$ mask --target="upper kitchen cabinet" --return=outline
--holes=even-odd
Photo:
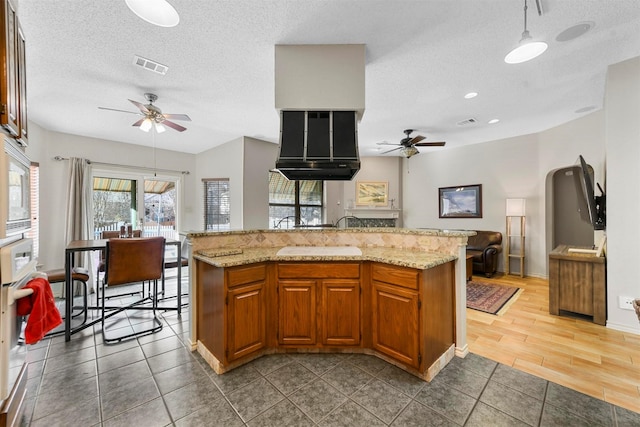
[[[25,44],[23,34],[19,27],[18,17],[14,8],[9,0],[0,0],[0,60],[2,64],[0,71],[0,124],[4,130],[13,136],[23,145],[27,145],[26,65],[25,60]]]
[[[28,146],[28,131],[27,108],[26,66],[26,44],[24,34],[19,24],[18,26],[18,68],[17,70],[19,95],[18,99],[19,115],[18,125],[19,123],[19,134],[16,139],[24,146]]]

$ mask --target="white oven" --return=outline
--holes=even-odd
[[[37,261],[33,259],[33,243],[31,239],[22,239],[0,248],[0,277],[1,281],[0,306],[0,427],[19,425],[24,408],[24,397],[26,392],[27,370],[26,358],[27,354],[27,347],[20,337],[23,324],[23,318],[17,316],[15,300],[30,294],[31,290],[21,289],[32,278],[38,274],[35,267]]]

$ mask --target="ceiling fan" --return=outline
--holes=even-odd
[[[167,119],[186,121],[191,121],[190,117],[185,114],[163,114],[161,109],[152,104],[158,99],[157,95],[150,93],[145,93],[144,96],[149,103],[145,105],[130,99],[128,100],[137,107],[141,111],[135,112],[104,107],[97,107],[100,109],[120,112],[124,112],[144,116],[140,120],[136,121],[132,126],[140,127],[141,131],[148,132],[151,128],[153,124],[157,133],[161,133],[166,130],[165,126],[169,127],[180,132],[184,131],[188,129]]]
[[[413,137],[410,136],[414,129],[408,129],[404,130],[406,137],[401,140],[399,144],[394,144],[386,142],[381,142],[377,145],[393,145],[397,147],[382,153],[384,154],[398,150],[401,150],[401,152],[405,157],[409,158],[420,152],[416,147],[421,146],[444,146],[447,142],[419,142],[425,139],[425,136],[420,135]]]

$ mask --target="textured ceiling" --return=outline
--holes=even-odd
[[[274,104],[274,44],[366,44],[366,109],[358,130],[361,155],[374,155],[377,141],[399,142],[404,128],[416,128],[431,141],[447,140],[447,148],[541,131],[602,108],[607,65],[640,56],[640,2],[636,0],[541,0],[544,13],[538,17],[534,0],[529,0],[528,28],[534,38],[548,41],[548,52],[528,63],[508,65],[503,62],[504,55],[518,43],[523,29],[523,1],[513,0],[354,0],[169,0],[181,16],[179,25],[170,29],[153,26],[134,15],[122,0],[18,0],[18,11],[27,40],[29,118],[49,130],[148,146],[153,144],[151,135],[130,126],[138,117],[130,114],[101,110],[97,106],[136,111],[127,98],[145,103],[144,92],[158,94],[156,105],[166,113],[188,113],[193,122],[178,122],[189,129],[182,133],[171,130],[157,136],[156,146],[194,154],[245,135],[277,143],[280,123]],[[566,42],[556,42],[555,37],[569,26],[588,20],[596,25],[582,37]],[[170,68],[164,77],[133,66],[134,54],[165,64]],[[477,124],[460,127],[456,122],[475,117]],[[468,101],[462,96],[473,90],[480,95]],[[491,118],[500,118],[499,124],[486,124]],[[423,152],[442,148],[421,148]]]

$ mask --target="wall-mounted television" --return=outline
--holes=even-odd
[[[581,190],[585,197],[587,203],[589,220],[595,230],[606,230],[606,194],[598,182],[596,184],[600,192],[600,196],[596,196],[594,190],[594,175],[593,168],[589,165],[586,162],[582,155],[579,155],[579,160],[581,171],[580,178]]]

